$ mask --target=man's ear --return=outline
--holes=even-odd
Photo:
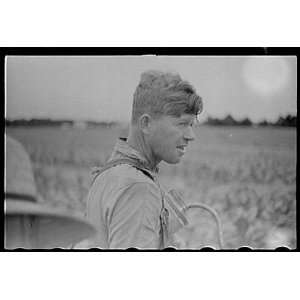
[[[152,124],[153,119],[152,118],[149,114],[143,114],[139,119],[139,126],[141,130],[144,134],[149,134],[151,132]]]

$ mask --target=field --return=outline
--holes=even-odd
[[[273,248],[284,245],[294,249],[296,245],[296,130],[283,128],[260,128],[210,127],[200,126],[195,129],[197,137],[180,164],[171,166],[161,162],[160,169],[162,184],[170,189],[175,188],[181,192],[186,202],[191,203],[200,202],[210,205],[219,213],[222,223],[225,248],[238,248],[245,245],[254,248]],[[6,133],[22,142],[30,155],[33,165],[38,190],[44,200],[53,205],[79,211],[84,215],[86,195],[91,181],[90,171],[93,166],[101,166],[108,157],[117,138],[125,129],[113,128],[79,129],[73,128],[7,128]],[[216,226],[209,216],[199,210],[188,213],[193,226],[184,229],[176,236],[178,246],[192,248],[208,245],[216,246]]]

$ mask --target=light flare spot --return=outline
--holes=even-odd
[[[271,96],[280,92],[286,87],[289,81],[290,74],[288,65],[285,59],[281,57],[271,56],[256,56],[247,59],[244,64],[242,72],[246,85],[252,90],[256,93],[261,96]]]

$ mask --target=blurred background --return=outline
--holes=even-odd
[[[219,213],[223,227],[225,248],[238,248],[242,246],[269,249],[281,246],[296,247],[296,130],[297,112],[296,57],[290,56],[188,56],[110,56],[7,56],[6,64],[5,132],[20,141],[29,153],[32,161],[38,190],[44,201],[55,206],[65,207],[85,214],[86,197],[92,178],[90,172],[92,167],[104,165],[119,135],[126,136],[130,117],[133,94],[142,72],[151,69],[175,72],[194,86],[204,103],[204,110],[195,129],[196,139],[191,145],[182,161],[177,165],[160,164],[161,181],[166,188],[179,190],[187,203],[206,203]],[[193,211],[188,214],[193,226],[180,231],[177,236],[181,246],[191,248],[216,245],[216,227],[212,219],[205,212]]]

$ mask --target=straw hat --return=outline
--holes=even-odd
[[[5,176],[5,237],[5,248],[11,248],[12,240],[17,241],[13,247],[41,249],[39,248],[64,248],[77,243],[84,239],[88,238],[96,232],[95,228],[85,220],[79,216],[59,209],[50,207],[39,203],[37,192],[32,169],[29,157],[22,145],[17,141],[6,135]]]

